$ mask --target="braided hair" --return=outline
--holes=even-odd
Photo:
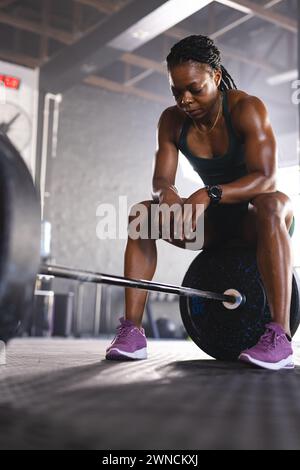
[[[221,58],[219,49],[215,45],[213,40],[206,36],[200,35],[191,35],[181,40],[174,45],[167,57],[167,66],[169,71],[174,66],[190,61],[207,64],[214,70],[221,70],[222,74],[222,79],[219,87],[221,91],[232,89],[238,89],[232,77],[221,63]]]

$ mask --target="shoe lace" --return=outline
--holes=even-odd
[[[276,347],[278,340],[281,337],[271,328],[267,328],[265,332],[261,337],[259,341],[260,344],[267,349],[273,349]]]
[[[117,333],[115,337],[115,339],[119,339],[118,340],[127,336],[129,335],[134,327],[133,326],[123,325],[119,325],[117,328]]]

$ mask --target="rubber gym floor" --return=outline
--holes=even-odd
[[[50,339],[16,339],[10,342],[7,349],[7,365],[0,368],[0,449],[9,449],[219,449],[300,449],[300,343],[295,343],[296,366],[294,370],[269,371],[238,363],[223,363],[209,358],[190,341],[149,341],[149,360],[134,362],[113,362],[104,360],[105,350],[109,340]]]

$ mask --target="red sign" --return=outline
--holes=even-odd
[[[6,86],[5,87],[13,89],[19,89],[20,83],[20,79],[19,79],[15,77],[4,75],[0,75],[0,83],[2,83]]]

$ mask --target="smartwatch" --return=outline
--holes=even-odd
[[[221,200],[222,194],[222,188],[218,185],[214,185],[208,186],[208,184],[205,188],[211,201],[211,205],[214,206],[218,205],[219,201]]]

